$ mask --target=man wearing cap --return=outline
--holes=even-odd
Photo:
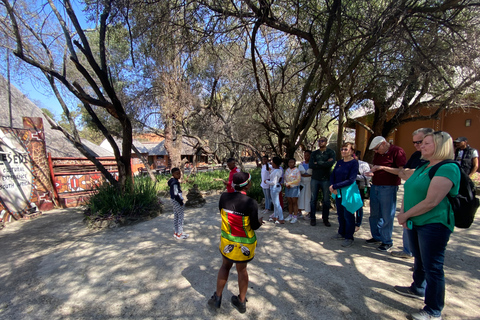
[[[471,177],[477,170],[479,165],[478,162],[478,151],[475,149],[470,147],[467,143],[468,141],[466,137],[460,137],[455,140],[454,141],[456,149],[455,152],[455,160],[459,163],[462,170]]]
[[[370,244],[382,243],[377,249],[385,252],[390,251],[393,245],[392,237],[393,225],[396,209],[396,201],[398,189],[401,180],[398,175],[399,172],[407,162],[405,153],[403,149],[388,142],[381,136],[376,136],[372,141],[369,148],[375,152],[372,168],[370,174],[364,174],[372,176],[372,186],[370,194],[370,214],[369,221],[372,238],[366,241]]]
[[[329,221],[330,199],[330,193],[329,189],[330,183],[330,172],[332,167],[335,162],[336,155],[334,150],[327,148],[327,137],[321,137],[318,141],[319,149],[313,152],[310,157],[309,164],[309,168],[312,169],[311,186],[311,199],[310,204],[311,208],[310,217],[311,218],[310,222],[311,226],[316,226],[316,206],[318,197],[318,193],[321,187],[323,193],[322,208],[322,218],[325,226],[330,227],[331,225]]]

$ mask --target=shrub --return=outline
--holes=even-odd
[[[196,173],[186,177],[182,177],[183,182],[181,185],[182,190],[185,194],[195,184],[197,184],[200,191],[222,190],[225,188],[223,182],[219,180],[224,180],[228,179],[229,171],[227,170],[214,170],[216,171],[200,172]],[[160,191],[167,193],[169,192],[169,188],[167,183],[171,176],[172,175],[157,175],[157,184]]]
[[[162,212],[162,203],[158,196],[159,189],[157,184],[148,177],[135,177],[133,191],[127,191],[122,194],[114,187],[106,183],[98,187],[86,203],[87,208],[84,213],[84,222],[90,226],[99,227],[122,225],[137,221],[149,219],[156,216]],[[102,224],[103,221],[109,221],[106,224]]]
[[[194,175],[191,175],[186,182],[181,185],[183,192],[186,194],[191,187],[195,184],[197,184],[200,191],[209,191],[216,190],[220,191],[225,189],[223,182],[215,179],[225,180],[228,179],[229,174],[229,170],[214,170],[216,171],[203,172],[199,172]],[[252,186],[247,194],[259,202],[263,199],[263,191],[260,185],[261,181],[261,170],[258,168],[248,171],[251,175]],[[157,183],[161,191],[166,193],[170,192],[167,183],[171,177],[171,175],[159,175],[157,178]]]
[[[480,187],[480,173],[478,172],[477,172],[473,174],[471,180],[472,178],[472,180],[477,188]]]
[[[252,185],[250,189],[248,190],[247,195],[253,198],[254,199],[259,203],[261,202],[264,196],[263,191],[261,185],[261,170],[260,168],[256,168],[249,171],[248,171],[251,175],[251,179]]]

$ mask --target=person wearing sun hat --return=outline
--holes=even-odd
[[[479,166],[478,157],[478,151],[468,145],[468,141],[466,137],[460,137],[454,140],[455,146],[455,160],[460,164],[462,171],[471,177],[477,171]]]
[[[238,172],[233,175],[233,186],[237,192],[230,193],[226,192],[221,195],[219,202],[219,209],[222,217],[220,244],[219,249],[222,255],[222,265],[218,273],[217,279],[216,290],[213,295],[207,302],[210,307],[218,309],[221,305],[222,293],[228,279],[230,270],[235,262],[238,276],[239,296],[235,295],[231,298],[231,302],[236,309],[241,313],[246,312],[246,294],[248,287],[248,282],[247,263],[254,258],[257,240],[254,230],[258,229],[263,223],[263,218],[258,218],[258,206],[257,202],[246,194],[251,185],[251,178],[250,174],[243,172]]]
[[[370,194],[370,214],[369,221],[372,238],[366,241],[370,244],[382,243],[377,249],[384,252],[390,251],[393,245],[392,236],[396,207],[397,192],[401,181],[398,175],[399,172],[407,162],[405,153],[403,149],[388,142],[381,136],[376,136],[372,141],[368,149],[375,151],[373,162],[373,166],[370,173],[364,175],[372,177],[372,186]]]

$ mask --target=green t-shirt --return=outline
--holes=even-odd
[[[431,168],[426,166],[430,163],[428,163],[414,171],[413,175],[404,183],[404,211],[406,212],[413,207],[426,198],[428,189],[431,181],[428,174]],[[454,214],[447,196],[436,207],[421,215],[410,218],[414,225],[419,226],[434,223],[441,223],[446,226],[453,232],[454,226]],[[445,177],[452,181],[453,185],[449,193],[452,197],[458,195],[460,180],[460,172],[458,166],[454,163],[448,163],[439,167],[435,174],[435,176]]]

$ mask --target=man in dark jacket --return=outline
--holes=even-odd
[[[312,195],[310,204],[311,208],[310,217],[311,218],[310,223],[312,226],[316,226],[316,208],[318,197],[318,193],[321,187],[323,193],[322,208],[322,219],[325,226],[330,227],[331,225],[329,221],[330,199],[329,182],[331,169],[335,161],[336,156],[335,151],[327,147],[327,137],[321,137],[318,142],[319,148],[312,153],[309,162],[309,168],[312,169],[311,186]]]
[[[477,171],[479,166],[478,161],[478,152],[476,149],[472,148],[468,145],[468,141],[466,137],[460,137],[455,140],[454,141],[456,149],[455,152],[455,159],[460,165],[462,170],[471,177]]]

